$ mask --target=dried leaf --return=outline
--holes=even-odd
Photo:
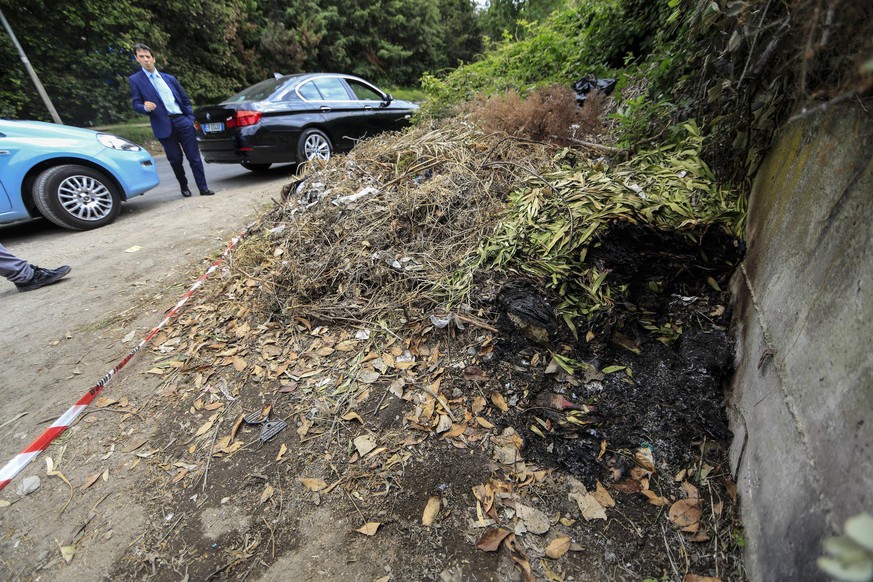
[[[243,372],[248,365],[247,361],[245,359],[235,355],[232,359],[232,363],[234,367],[237,372]]]
[[[269,484],[267,484],[262,493],[260,499],[260,503],[264,503],[272,497],[274,493],[274,488]]]
[[[507,412],[509,407],[502,394],[498,392],[491,392],[490,397],[491,401],[494,406],[503,412]]]
[[[632,479],[625,479],[625,480],[612,484],[611,488],[615,489],[624,493],[630,494],[639,492],[643,490],[642,486],[639,481]]]
[[[126,446],[123,450],[123,452],[128,453],[132,452],[137,449],[144,445],[144,444],[148,442],[148,438],[138,438],[133,441]]]
[[[93,485],[100,477],[100,473],[96,473],[86,478],[80,487],[80,489],[86,489]]]
[[[358,380],[363,383],[367,384],[371,384],[376,382],[381,377],[380,373],[374,370],[362,370],[358,375]]]
[[[359,414],[353,411],[349,411],[340,418],[347,421],[356,420],[361,424],[365,424],[363,420]]]
[[[355,438],[353,442],[360,457],[362,457],[377,447],[375,439],[372,435],[362,435]]]
[[[509,551],[510,557],[516,564],[522,572],[522,578],[523,582],[535,582],[535,578],[532,571],[530,564],[523,549],[519,544],[515,535],[511,535],[504,540],[504,544]]]
[[[45,460],[47,468],[47,476],[57,476],[69,486],[72,491],[73,488],[72,484],[69,481],[63,474],[60,470],[55,470],[54,465],[53,459],[47,456]]]
[[[196,438],[201,436],[210,430],[213,426],[217,417],[215,414],[209,420],[199,427],[194,436]]]
[[[650,490],[646,489],[644,490],[640,490],[639,492],[646,496],[649,503],[656,506],[665,506],[670,504],[669,500],[663,497],[658,495],[654,492]]]
[[[569,498],[576,501],[583,517],[588,521],[596,519],[600,519],[607,520],[605,510],[596,499],[593,495],[581,492],[574,492],[569,495]]]
[[[476,415],[475,420],[478,424],[484,428],[488,429],[492,429],[496,427],[495,426],[490,422],[484,418]]]
[[[691,499],[699,499],[699,493],[697,488],[693,485],[686,481],[682,481],[682,487],[685,494],[686,498]]]
[[[687,527],[698,522],[701,516],[701,511],[697,499],[683,499],[674,503],[670,508],[668,515],[669,520],[677,526],[681,528]]]
[[[651,473],[655,472],[654,460],[652,450],[647,447],[639,447],[634,453],[634,459],[636,463]]]
[[[448,431],[452,426],[452,421],[448,415],[440,415],[439,418],[438,424],[435,431],[439,434]]]
[[[99,396],[94,402],[94,406],[98,408],[102,408],[110,406],[119,402],[117,399],[112,399],[106,396]]]
[[[453,425],[451,429],[444,434],[443,433],[443,438],[454,438],[459,436],[463,434],[467,428],[468,425],[466,423],[460,424]]]
[[[75,545],[69,545],[65,546],[60,546],[61,554],[66,563],[70,563],[74,557],[76,549]]]
[[[522,520],[527,530],[532,533],[537,534],[545,534],[550,528],[550,521],[547,515],[539,509],[519,503],[516,507],[517,516]]]
[[[276,460],[277,462],[282,460],[283,456],[286,454],[288,449],[285,443],[281,443],[280,449],[277,455]]]
[[[721,578],[705,576],[701,576],[693,574],[686,574],[683,579],[683,582],[722,582]]]
[[[513,532],[503,528],[497,528],[485,532],[476,543],[476,547],[482,551],[493,552],[498,549],[505,538]]]
[[[473,401],[471,408],[473,414],[478,414],[482,412],[487,404],[487,402],[484,397],[480,396],[476,396]]]
[[[545,551],[546,556],[552,559],[558,559],[568,552],[571,544],[571,538],[564,536],[559,536],[550,542]]]
[[[488,377],[484,371],[480,368],[473,366],[469,366],[464,369],[463,374],[463,378],[468,381],[479,382],[484,382],[488,380]]]
[[[422,524],[426,526],[431,526],[435,520],[441,507],[440,497],[430,496],[424,509],[422,519]]]
[[[305,488],[311,491],[316,492],[320,491],[327,488],[328,484],[324,480],[316,478],[297,478]]]
[[[381,524],[380,522],[368,522],[362,527],[357,529],[356,531],[363,534],[367,536],[374,536]]]
[[[601,506],[605,508],[610,507],[615,507],[615,501],[601,483],[598,480],[596,483],[596,490],[592,494]]]

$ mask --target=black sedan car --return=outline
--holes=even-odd
[[[194,113],[199,126],[200,151],[207,163],[239,163],[253,171],[265,170],[275,163],[301,162],[329,158],[332,153],[350,150],[359,139],[387,130],[395,130],[407,125],[418,106],[414,103],[398,100],[363,79],[345,74],[312,73],[280,76],[263,81],[240,92],[219,104],[197,108]]]

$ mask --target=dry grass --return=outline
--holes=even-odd
[[[603,114],[605,97],[598,93],[592,93],[581,108],[577,107],[574,91],[558,84],[535,90],[524,100],[518,93],[512,92],[488,98],[480,96],[468,106],[469,113],[486,131],[501,133],[534,141],[554,143],[558,145],[570,145],[576,140],[599,136],[604,132]]]
[[[366,322],[412,318],[408,310],[431,310],[450,295],[446,283],[498,222],[508,193],[552,163],[554,147],[487,133],[461,119],[454,119],[449,126],[416,128],[403,134],[384,135],[359,144],[350,154],[304,170],[303,178],[285,188],[285,200],[264,219],[262,234],[248,238],[237,254],[236,266],[245,270],[251,280],[259,283],[261,309],[281,317],[304,317],[320,321]],[[368,187],[377,190],[348,205],[337,203],[338,198],[361,192]]]

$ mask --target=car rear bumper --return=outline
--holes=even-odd
[[[200,144],[200,150],[204,160],[208,163],[239,163],[243,162],[258,163],[280,163],[297,162],[293,148],[279,148],[272,146],[237,147],[234,141],[230,139],[221,139],[211,140],[201,139]]]

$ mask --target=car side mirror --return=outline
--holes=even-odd
[[[386,94],[384,98],[382,103],[382,107],[386,107],[389,106],[394,99],[394,97],[389,93],[390,94]]]

